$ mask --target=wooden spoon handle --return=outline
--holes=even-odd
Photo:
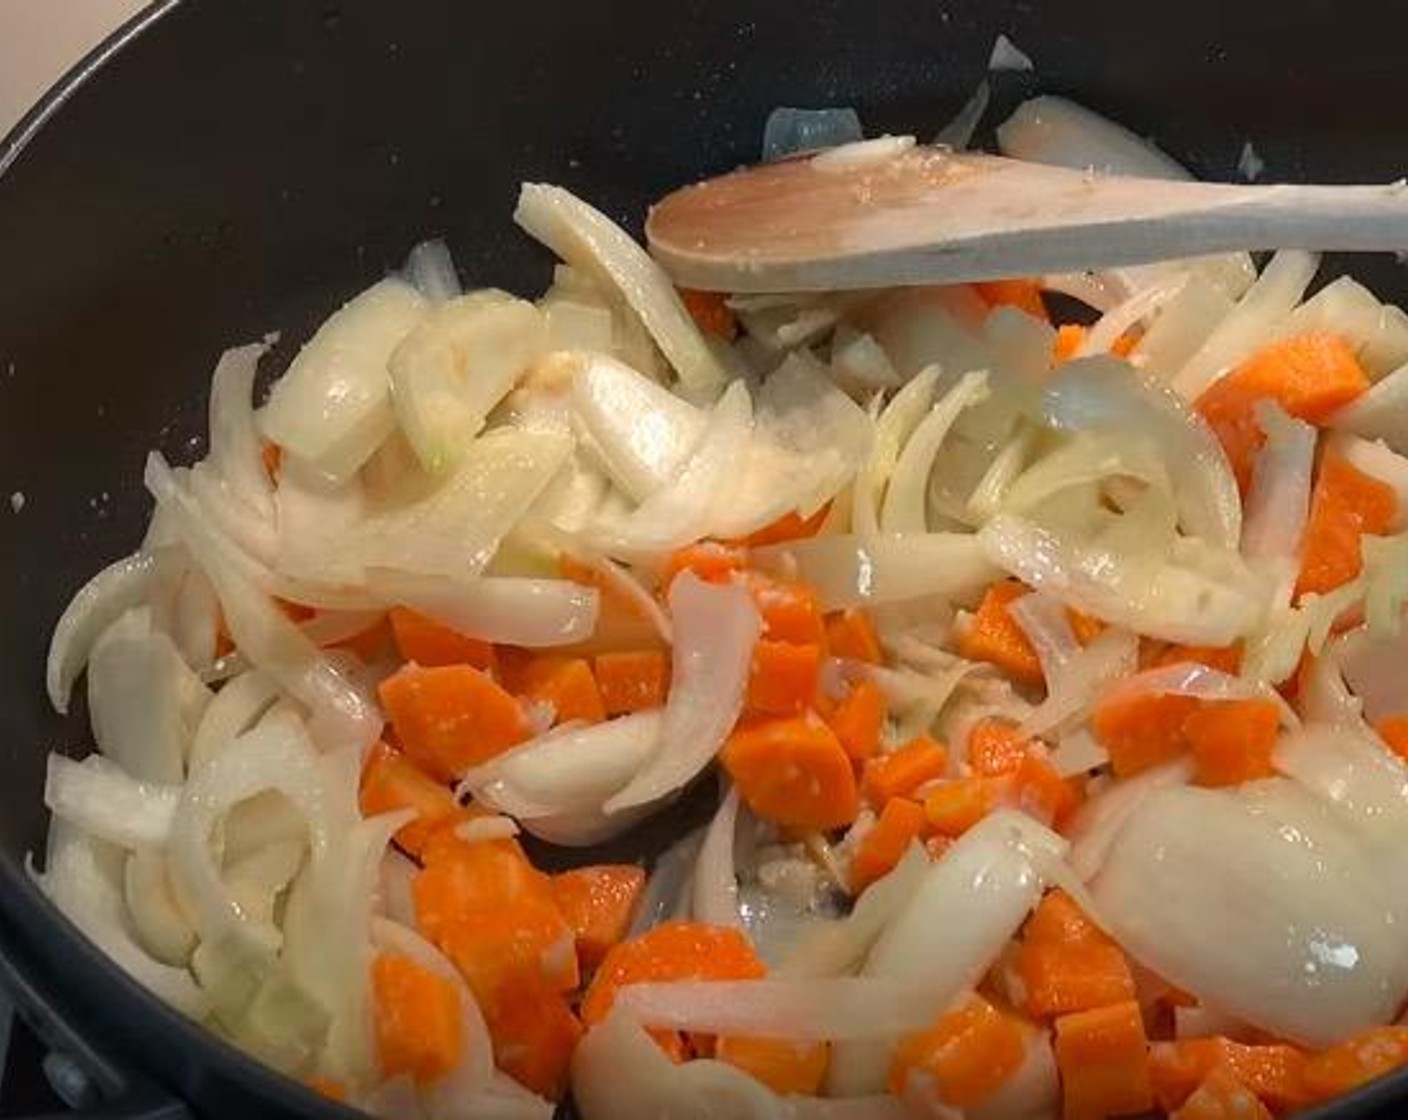
[[[1122,178],[941,149],[913,148],[880,160],[828,167],[826,161],[804,158],[747,169],[675,191],[651,209],[646,230],[652,252],[679,285],[740,292],[825,290],[964,281],[1126,265],[1223,251],[1292,248],[1319,250],[1408,250],[1408,188],[1401,183],[1379,186],[1251,186]]]

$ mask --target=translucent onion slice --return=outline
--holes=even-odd
[[[1272,402],[1261,402],[1257,408],[1257,421],[1267,438],[1254,463],[1252,484],[1247,499],[1241,544],[1242,555],[1250,562],[1258,562],[1279,573],[1279,585],[1271,600],[1277,607],[1289,604],[1294,578],[1298,572],[1301,540],[1309,505],[1317,432],[1311,425],[1291,417]]]
[[[650,803],[684,786],[706,767],[722,745],[741,711],[754,647],[762,624],[748,591],[737,584],[710,585],[685,572],[673,581],[668,595],[675,636],[672,654],[672,681],[659,741],[653,754],[627,786],[605,802],[608,814]]]
[[[139,847],[128,855],[124,868],[124,898],[134,937],[143,948],[162,963],[179,968],[185,967],[196,942],[196,937],[189,921],[177,902],[170,883],[166,856],[160,850]]]
[[[678,375],[684,387],[696,393],[714,390],[728,378],[664,272],[630,236],[603,214],[561,188],[544,184],[524,183],[513,218],[526,231],[568,263],[611,285],[633,310]]]
[[[1355,730],[1325,725],[1308,725],[1299,731],[1283,736],[1277,745],[1274,758],[1277,769],[1329,803],[1351,828],[1376,847],[1374,864],[1408,885],[1408,866],[1399,850],[1399,842],[1408,826],[1408,768],[1386,746]]]
[[[276,383],[260,416],[260,426],[266,438],[311,462],[336,479],[347,479],[371,456],[395,427],[387,368],[392,351],[423,317],[427,306],[423,297],[404,281],[389,278],[370,287],[328,318]]]
[[[44,797],[45,805],[57,816],[69,820],[89,834],[129,850],[163,845],[168,835],[179,794],[179,787],[141,781],[131,777],[120,767],[96,755],[80,763],[54,752],[48,756]]]
[[[403,271],[406,279],[433,305],[438,305],[461,295],[461,285],[451,252],[445,242],[439,239],[430,239],[418,243],[410,250]]]
[[[856,532],[865,539],[878,536],[880,531],[879,514],[882,496],[904,446],[931,406],[941,370],[931,365],[919,371],[898,390],[879,416],[875,426],[874,443],[869,461],[859,474],[854,485],[853,514]]]
[[[254,389],[258,362],[269,347],[264,342],[227,350],[223,353],[212,376],[209,409],[209,460],[237,498],[266,518],[272,515],[271,499],[272,487],[263,461],[262,444],[254,412]]]
[[[740,799],[736,788],[729,788],[706,831],[696,862],[691,882],[691,915],[696,920],[719,926],[741,926],[737,875],[735,867],[735,834],[738,822]]]
[[[1191,782],[1193,772],[1192,761],[1179,760],[1144,772],[1131,778],[1108,783],[1089,798],[1079,811],[1067,832],[1071,843],[1069,862],[1072,869],[1081,880],[1088,881],[1096,875],[1105,862],[1122,829],[1152,795],[1162,789]]]
[[[595,630],[600,604],[600,592],[569,580],[502,576],[463,578],[378,571],[368,574],[368,589],[387,603],[408,606],[461,633],[487,641],[537,648],[571,644],[588,639]]]
[[[927,508],[929,479],[936,457],[958,418],[965,410],[986,400],[989,394],[987,374],[981,370],[967,373],[943,396],[914,428],[897,459],[889,478],[879,525],[885,533],[923,533],[928,528]]]

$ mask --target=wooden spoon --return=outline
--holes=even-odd
[[[1379,251],[1408,250],[1408,184],[1371,186],[1236,185],[1123,178],[970,153],[918,147],[899,138],[885,138],[742,170],[675,191],[652,208],[645,228],[652,253],[681,287],[738,292],[772,292],[861,288],[978,280],[1120,266],[1223,251],[1284,248]]]

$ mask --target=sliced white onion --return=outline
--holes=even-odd
[[[1283,726],[1295,728],[1300,726],[1300,719],[1279,694],[1267,684],[1232,675],[1196,662],[1182,661],[1173,664],[1124,674],[1113,679],[1104,692],[1103,700],[1108,703],[1120,703],[1143,695],[1180,695],[1208,702],[1222,702],[1261,699],[1269,700],[1276,704]]]
[[[190,773],[194,774],[217,754],[227,748],[230,742],[251,728],[279,697],[279,685],[271,678],[257,670],[240,674],[225,683],[206,707],[196,731],[189,754],[188,765]]]
[[[927,596],[964,597],[991,583],[1001,572],[987,558],[978,537],[965,533],[919,533],[877,535],[868,539],[850,535],[822,536],[759,548],[753,551],[753,561],[763,569],[781,574],[790,568],[793,575],[814,588],[825,610],[912,600]]]
[[[956,151],[962,151],[970,146],[972,139],[986,112],[991,99],[991,85],[985,77],[975,88],[969,98],[950,121],[935,135],[934,146],[944,146]]]
[[[1110,626],[1066,662],[1048,679],[1048,697],[1018,725],[1018,733],[1027,738],[1042,735],[1087,713],[1110,681],[1121,679],[1137,667],[1139,646],[1138,637],[1130,631]]]
[[[1273,756],[1276,768],[1327,802],[1357,834],[1374,846],[1373,863],[1385,873],[1396,875],[1400,884],[1408,870],[1398,846],[1408,822],[1408,769],[1392,752],[1368,736],[1351,729],[1322,725],[1309,725],[1297,732],[1281,737]]]
[[[1256,282],[1195,353],[1172,378],[1171,386],[1184,400],[1192,401],[1227,371],[1273,337],[1276,326],[1299,302],[1318,268],[1318,255],[1296,250],[1282,250],[1271,259]]]
[[[433,305],[438,305],[461,295],[461,285],[451,252],[445,242],[437,238],[419,242],[410,250],[403,271],[406,279]]]
[[[312,463],[334,478],[346,479],[372,455],[395,426],[386,365],[395,347],[425,315],[426,300],[404,281],[389,278],[370,287],[328,318],[276,383],[259,417],[264,436]]]
[[[1178,370],[1188,361],[1217,326],[1233,309],[1234,301],[1223,289],[1203,275],[1195,273],[1169,301],[1138,341],[1130,356],[1131,362],[1160,383],[1167,384]]]
[[[1164,979],[1271,1033],[1314,1047],[1324,1046],[1366,1027],[1392,1021],[1408,987],[1408,962],[1384,882],[1353,838],[1315,798],[1284,779],[1271,779],[1233,792],[1174,786],[1154,793],[1120,831],[1092,888],[1101,913],[1125,949]],[[1207,915],[1219,915],[1220,936],[1207,938]]]
[[[1317,433],[1313,427],[1288,415],[1273,402],[1259,402],[1256,413],[1258,424],[1266,434],[1266,442],[1255,458],[1242,533],[1241,554],[1250,562],[1259,562],[1284,573],[1272,602],[1279,606],[1288,605],[1299,564],[1301,540],[1309,506]]]
[[[126,612],[147,602],[151,589],[177,568],[176,558],[168,550],[155,552],[139,551],[114,562],[94,576],[75,594],[55,626],[50,642],[46,671],[46,686],[51,704],[62,714],[66,714],[72,687],[86,665],[94,644],[102,634]]]
[[[866,168],[880,168],[915,146],[915,136],[886,134],[878,137],[856,141],[826,150],[811,158],[810,163],[820,171],[828,173],[844,173]]]
[[[696,861],[691,883],[691,915],[695,920],[718,926],[741,926],[737,878],[734,851],[740,801],[737,788],[729,788],[706,832]]]
[[[1161,500],[1172,501],[1174,487],[1160,448],[1147,434],[1137,431],[1077,431],[1074,436],[1031,464],[1008,486],[1001,507],[1008,512],[1031,516],[1050,509],[1054,500],[1079,497],[1068,492],[1082,490],[1094,496],[1101,485],[1129,481],[1158,492]]]
[[[1087,881],[1094,877],[1103,866],[1123,828],[1136,813],[1143,812],[1144,803],[1155,793],[1168,787],[1186,784],[1192,779],[1193,765],[1188,759],[1179,760],[1148,770],[1131,778],[1110,782],[1088,799],[1078,812],[1067,833],[1071,842],[1069,864],[1079,879]]]
[[[128,935],[124,918],[122,850],[95,838],[60,818],[50,822],[45,871],[36,878],[40,887],[60,911],[107,955],[116,965],[166,1003],[198,1021],[208,1012],[209,1003],[186,970],[169,966],[153,958]]]
[[[1109,753],[1086,727],[1078,727],[1060,734],[1058,745],[1051,752],[1049,762],[1060,777],[1067,778],[1088,772],[1105,765],[1109,760]]]
[[[880,528],[886,533],[924,533],[927,528],[927,497],[929,477],[940,449],[957,419],[967,409],[983,402],[989,395],[987,373],[973,370],[965,374],[933,407],[912,431],[890,474],[880,519]]]
[[[989,71],[1031,71],[1035,68],[1030,57],[1016,46],[1005,34],[999,34],[994,42],[988,64]]]
[[[695,451],[708,423],[708,414],[650,378],[609,357],[595,354],[570,356],[572,416],[587,435],[615,485],[639,503],[668,484]]]
[[[127,849],[159,846],[166,841],[179,794],[179,787],[138,780],[128,775],[122,768],[96,755],[81,763],[56,753],[49,753],[44,794],[45,805],[57,816],[71,821],[86,832],[100,839]]]
[[[264,342],[227,350],[223,353],[212,376],[209,409],[209,460],[235,496],[258,514],[270,517],[272,487],[263,461],[262,446],[253,408],[254,387],[258,361],[269,348]]]
[[[132,851],[127,858],[124,869],[124,898],[134,937],[143,948],[162,963],[179,968],[185,966],[196,943],[195,933],[176,900],[169,880],[167,858],[159,850],[146,848]]]
[[[863,135],[861,124],[855,110],[851,108],[806,109],[779,107],[770,112],[765,123],[762,145],[762,161],[770,162],[798,153],[837,146],[861,139]]]
[[[510,839],[520,834],[519,825],[511,817],[496,814],[475,817],[454,826],[454,832],[457,837],[467,843],[479,843]]]
[[[1003,513],[987,524],[977,535],[992,562],[1028,584],[1049,591],[1069,606],[1139,633],[1185,644],[1224,646],[1249,633],[1259,620],[1262,603],[1249,573],[1236,571],[1208,572],[1168,560],[1157,537],[1143,541],[1144,552],[1136,553],[1099,546],[1082,546],[1024,519]],[[1229,553],[1228,564],[1235,564],[1236,558]]]
[[[412,928],[416,926],[416,910],[413,891],[413,884],[420,871],[419,865],[395,848],[388,848],[383,857],[381,868],[379,894],[380,911],[391,921]]]
[[[1352,632],[1328,642],[1314,661],[1298,696],[1299,709],[1308,723],[1320,723],[1351,729],[1364,728],[1363,703],[1346,683],[1343,663],[1363,639]],[[1377,670],[1376,678],[1385,673],[1396,675],[1396,662],[1379,662],[1367,666]],[[1361,687],[1369,684],[1361,680]]]
[[[338,553],[341,539],[356,529],[367,515],[366,491],[357,478],[335,483],[310,463],[293,454],[282,457],[278,486],[274,496],[274,518],[277,529],[277,543],[269,562],[284,575],[317,581],[338,572]],[[348,568],[345,574],[350,581],[361,575],[356,568]]]
[[[870,459],[857,478],[854,489],[853,515],[856,531],[862,537],[869,538],[880,535],[879,513],[882,494],[903,448],[931,406],[940,374],[938,366],[927,366],[911,377],[889,402],[879,416],[875,426],[874,443]]]
[[[450,467],[484,426],[487,417],[534,361],[546,352],[549,342],[546,321],[534,305],[491,289],[460,296],[433,308],[398,344],[389,359],[393,406],[399,426],[427,469],[435,473]]]
[[[173,639],[184,662],[199,674],[209,671],[215,662],[218,647],[220,618],[218,600],[208,579],[199,570],[188,570],[182,577],[176,600],[172,624]]]
[[[710,585],[685,572],[674,580],[669,591],[669,604],[675,635],[672,659],[672,681],[656,751],[636,776],[604,805],[608,813],[648,804],[684,786],[708,765],[730,732],[743,705],[753,649],[761,629],[761,620],[748,592],[738,584]]]
[[[696,392],[712,390],[726,381],[725,373],[664,272],[623,230],[604,215],[561,188],[544,184],[524,183],[513,218],[522,228],[569,264],[605,281],[617,291],[639,318],[686,388]]]
[[[902,1034],[929,1026],[935,1015],[933,1004],[898,980],[868,976],[828,978],[769,978],[735,981],[682,981],[633,984],[623,987],[618,998],[624,1011],[646,1026],[801,1041],[850,1040]]]
[[[1059,859],[1066,853],[1067,843],[1023,814],[999,809],[971,829],[931,868],[911,899],[877,941],[864,962],[863,975],[888,979],[906,987],[912,1000],[926,1002],[935,1015],[977,982],[1041,896],[1044,883],[1034,864],[1034,852]],[[894,1040],[865,1040],[834,1045],[826,1084],[830,1095],[854,1096],[883,1091]]]
[[[1226,548],[1236,548],[1241,532],[1241,500],[1224,451],[1204,421],[1167,390],[1135,373],[1125,362],[1110,358],[1093,358],[1065,364],[1046,389],[1045,406],[1048,421],[1057,427],[1079,430],[1094,428],[1147,436],[1162,452],[1171,477],[1180,480],[1175,495],[1180,521],[1188,532]]]
[[[1048,682],[1054,680],[1062,670],[1080,651],[1081,647],[1072,627],[1067,609],[1052,597],[1041,592],[1031,592],[1012,600],[1007,606],[1007,611],[1032,646],[1042,667],[1043,675]]]
[[[469,579],[434,575],[408,575],[384,571],[370,574],[368,587],[388,603],[408,606],[461,633],[491,642],[538,648],[569,644],[589,638],[596,627],[600,604],[600,592],[569,580],[486,575]]]
[[[152,629],[150,610],[141,608],[128,612],[106,630],[93,649],[88,674],[89,704],[94,737],[101,751],[138,780],[178,785],[184,776],[184,762],[193,734],[211,694],[185,664],[168,636]]]
[[[1379,439],[1399,453],[1408,453],[1408,364],[1400,366],[1382,378],[1360,396],[1334,413],[1329,422],[1332,427],[1369,439]]]
[[[1408,318],[1400,308],[1383,304],[1366,287],[1347,276],[1341,276],[1323,288],[1289,315],[1277,330],[1277,337],[1288,337],[1314,331],[1325,331],[1340,335],[1350,346],[1371,380],[1376,382],[1408,360]]]
[[[1152,144],[1119,125],[1067,99],[1046,94],[1024,102],[997,130],[999,145],[1003,154],[1019,159],[1068,167],[1075,169],[1159,179],[1189,179],[1187,170]]]
[[[590,725],[570,724],[555,729],[465,773],[459,788],[460,797],[469,794],[493,807],[520,819],[543,817],[571,811],[598,808],[633,779],[659,744],[664,719],[661,710],[643,711]]]
[[[1408,518],[1408,458],[1388,446],[1381,440],[1367,440],[1346,432],[1337,432],[1331,438],[1331,446],[1348,461],[1351,466],[1392,488],[1396,497],[1396,507],[1392,524],[1394,529],[1401,529]]]
[[[1078,356],[1086,357],[1108,352],[1127,331],[1157,313],[1179,295],[1191,279],[1190,274],[1174,275],[1139,291],[1118,305],[1105,312],[1086,334],[1077,352]]]

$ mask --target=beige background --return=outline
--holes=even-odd
[[[144,0],[0,0],[0,135],[4,134],[53,81],[109,32],[144,5]]]

